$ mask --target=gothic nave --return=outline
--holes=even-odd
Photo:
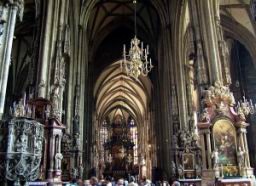
[[[147,178],[157,185],[157,181],[168,181],[171,186],[174,180],[185,186],[193,185],[198,186],[255,186],[256,158],[256,0],[0,0],[0,173],[1,185],[64,185],[72,180],[87,180],[94,176],[101,180],[110,176],[114,179],[135,177],[137,181]]]

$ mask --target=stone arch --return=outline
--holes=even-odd
[[[256,37],[249,31],[243,26],[239,23],[225,15],[221,15],[221,24],[224,31],[224,35],[227,37],[238,40],[238,41],[244,45],[249,52],[253,61],[255,68],[256,66],[256,49],[255,51],[256,45]]]

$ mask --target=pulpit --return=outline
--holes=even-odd
[[[10,110],[10,118],[0,122],[0,128],[1,126],[0,135],[1,142],[0,151],[0,165],[1,179],[10,181],[15,183],[13,185],[19,186],[21,182],[25,184],[29,181],[34,181],[39,177],[40,173],[40,169],[42,156],[42,152],[44,141],[44,125],[35,120],[33,112],[32,105],[26,105],[22,100],[18,104],[14,103],[12,108]]]

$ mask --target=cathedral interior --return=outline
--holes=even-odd
[[[0,0],[0,173],[1,185],[60,185],[74,179],[88,179],[93,176],[102,179],[108,176],[118,179],[133,175],[138,180],[145,177],[155,182],[161,180],[178,180],[182,185],[209,186],[213,185],[242,186],[255,186],[256,160],[256,0]]]

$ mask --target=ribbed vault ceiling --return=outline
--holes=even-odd
[[[115,23],[123,24],[133,29],[134,17],[134,7],[133,0],[101,0],[96,3],[92,12],[90,16],[89,25],[90,35],[89,33],[89,38],[94,39],[99,33],[110,29],[107,27],[113,27],[113,23],[115,25],[119,25]],[[145,33],[147,38],[156,38],[159,26],[159,20],[158,15],[156,11],[149,1],[144,0],[142,1],[138,1],[137,6],[137,22],[138,28],[141,32]]]
[[[123,72],[121,71],[120,66],[120,61],[114,63],[107,67],[99,77],[95,85],[94,92],[94,97],[96,101],[96,110],[98,118],[110,117],[110,119],[114,118],[117,115],[121,115],[126,118],[130,115],[137,121],[141,121],[147,112],[147,109],[150,98],[151,84],[150,80],[146,77],[142,77],[137,81],[129,77]]]

